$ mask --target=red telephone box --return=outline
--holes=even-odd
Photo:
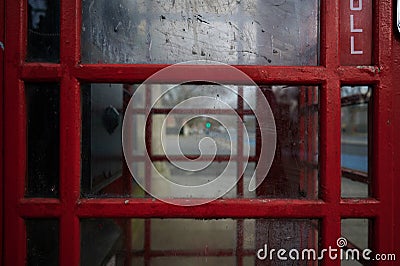
[[[1,211],[2,263],[8,265],[288,265],[289,261],[296,265],[397,265],[400,255],[398,200],[400,144],[396,141],[400,126],[400,94],[397,90],[400,54],[400,37],[394,17],[396,4],[387,0],[189,1],[96,1],[4,0],[0,4],[1,111],[2,183]],[[218,198],[213,190],[194,195],[178,194],[155,178],[156,172],[184,185],[199,186],[221,175],[226,165],[232,165],[225,174],[238,182]],[[269,164],[262,157],[262,136],[268,125],[257,119],[261,101],[266,101],[274,118],[275,148],[268,173],[262,175],[258,167]],[[141,86],[147,79],[174,64],[191,60],[197,63],[178,65],[182,74],[166,76],[160,83]],[[218,152],[200,157],[199,140],[213,138]],[[175,165],[189,158],[191,168],[210,160],[210,165],[197,175]],[[369,255],[344,259],[328,257],[328,248]],[[225,63],[247,75],[254,84],[249,84],[228,73],[225,67],[210,61]],[[167,149],[177,135],[185,158]],[[126,129],[131,140],[129,153],[125,161],[122,137]],[[208,97],[209,101],[198,101],[183,107],[179,103],[201,96]],[[249,190],[253,174],[260,185],[253,191]],[[198,75],[212,76],[214,83],[198,79]],[[124,129],[124,119],[131,119],[131,128]],[[191,78],[192,82],[181,84],[182,78]],[[164,90],[164,85],[173,86],[176,90]],[[222,106],[209,104],[215,98]],[[301,258],[304,250],[311,257]],[[154,195],[164,195],[164,202]],[[173,110],[177,116],[168,117]]]

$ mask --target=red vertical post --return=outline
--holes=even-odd
[[[5,25],[5,8],[4,1],[0,1],[0,43],[1,41],[0,50],[0,99],[1,103],[0,114],[0,154],[1,152],[0,161],[0,194],[3,196],[0,196],[0,240],[1,238],[0,245],[0,257],[3,258],[3,218],[4,220],[3,211],[3,197],[4,193],[3,188],[4,177],[3,170],[3,161],[4,157],[3,142],[3,116],[4,100],[3,96],[4,86],[4,49],[5,37],[4,33]],[[1,259],[0,263],[4,263],[2,259]]]
[[[340,236],[340,216],[339,212],[341,175],[340,166],[340,82],[335,74],[335,70],[339,67],[339,5],[340,1],[331,0],[321,1],[321,64],[326,68],[327,74],[326,80],[322,86],[320,96],[320,141],[320,194],[322,198],[327,204],[326,208],[329,208],[329,211],[322,221],[322,246],[325,248],[329,246],[335,246],[337,238]],[[341,262],[325,259],[324,265],[339,265]]]
[[[73,75],[73,70],[78,64],[80,56],[80,43],[81,15],[80,11],[81,0],[74,0],[70,1],[61,1],[60,34],[60,60],[63,73],[60,89],[60,199],[62,204],[63,210],[60,222],[60,266],[80,265],[80,226],[79,219],[74,210],[77,203],[80,197],[81,155],[80,145],[81,143],[81,112],[80,85],[77,79]]]
[[[8,77],[4,81],[5,85],[4,98],[8,100],[4,102],[4,124],[9,126],[4,127],[4,147],[5,151],[4,166],[4,188],[4,202],[4,226],[6,229],[4,233],[4,238],[7,245],[4,245],[4,264],[21,266],[25,265],[26,251],[26,243],[24,221],[19,217],[18,210],[18,203],[24,196],[24,189],[26,170],[26,125],[25,98],[23,82],[19,78],[19,68],[25,57],[26,27],[22,22],[23,18],[26,14],[26,1],[7,1],[6,10],[7,18],[5,30],[4,57],[4,61],[7,66],[4,71],[4,75]]]
[[[397,88],[393,82],[393,75],[396,75],[393,68],[392,57],[394,50],[392,50],[394,32],[393,17],[393,1],[376,1],[375,5],[376,15],[378,22],[376,25],[376,33],[375,37],[377,65],[381,71],[380,76],[380,81],[376,89],[374,101],[373,149],[374,153],[372,160],[373,165],[372,180],[374,195],[382,204],[382,206],[375,221],[374,252],[388,253],[393,252],[399,247],[394,246],[393,236],[399,232],[394,232],[393,227],[394,223],[393,216],[393,194],[389,192],[394,188],[394,179],[399,177],[394,175],[393,168],[397,162],[393,160],[393,146],[394,140],[393,121],[397,119],[393,114],[392,110],[393,106],[393,97],[397,92]]]

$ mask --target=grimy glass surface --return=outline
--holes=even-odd
[[[102,0],[82,0],[82,7],[83,11],[81,39],[82,55],[82,63],[89,63],[170,64],[192,60],[208,60],[217,61],[229,64],[250,65],[317,65],[319,54],[319,0],[195,0],[191,1],[179,0],[168,1],[150,0],[118,0],[114,1]]]
[[[342,188],[341,195],[345,198],[368,198],[371,194],[371,178],[369,168],[369,151],[371,148],[369,145],[371,123],[372,119],[370,110],[372,107],[372,89],[367,86],[343,86],[341,89],[341,99],[342,103],[341,114],[341,148]]]
[[[342,237],[346,238],[347,242],[347,248],[356,248],[362,251],[366,249],[371,249],[371,240],[369,234],[372,223],[369,219],[341,219],[341,233]],[[340,262],[342,266],[352,266],[365,265],[359,262],[355,257],[351,257],[351,259],[345,259],[348,257],[343,256],[344,259]],[[360,258],[362,258],[362,254],[360,251]],[[372,257],[372,253],[370,256]]]
[[[28,6],[27,45],[27,56],[26,61],[31,62],[59,62],[60,44],[60,0],[28,0]]]
[[[201,85],[178,85],[164,95],[160,85],[148,85],[140,97],[135,97],[129,112],[133,121],[132,128],[126,129],[132,133],[125,139],[130,141],[131,146],[126,154],[134,158],[131,168],[134,176],[142,178],[156,191],[170,193],[168,187],[160,186],[159,178],[155,174],[155,169],[167,179],[181,185],[193,186],[205,184],[217,178],[225,169],[233,181],[240,181],[223,197],[317,199],[319,190],[318,159],[319,106],[318,87],[310,86],[265,86],[260,88],[262,93],[258,95],[268,100],[275,120],[277,136],[276,152],[268,176],[258,176],[265,179],[257,190],[250,192],[248,187],[258,161],[260,141],[259,134],[264,125],[259,125],[254,113],[239,95],[243,95],[250,106],[256,106],[255,92],[256,88],[251,86],[232,86],[236,90],[218,90],[215,84]],[[137,91],[138,86],[130,84],[84,84],[82,88],[82,190],[85,197],[145,197],[145,193],[134,181],[126,165],[121,146],[121,129],[126,107],[133,93]],[[190,161],[178,166],[180,152],[188,158],[194,160],[201,155],[209,156],[210,164],[202,170],[190,171],[186,169],[200,169],[201,162]],[[226,105],[213,104],[202,98],[189,108],[178,103],[200,95],[221,99]],[[146,121],[145,117],[146,99],[158,97],[162,96],[156,103]],[[217,150],[207,149],[211,142],[200,144],[204,138],[212,139]],[[197,198],[212,198],[213,190],[204,194],[192,195]],[[244,125],[247,132],[248,138],[240,131],[244,128],[237,125]],[[232,108],[239,117],[227,112],[227,108]],[[214,112],[214,118],[207,117],[208,112]],[[151,158],[152,162],[145,160],[145,153]],[[179,146],[171,145],[177,138]],[[186,197],[175,193],[174,198]],[[227,167],[227,162],[231,160],[231,166]],[[174,114],[170,112],[174,106]],[[241,180],[240,172],[244,172]]]
[[[237,220],[230,219],[208,220],[180,219],[82,219],[81,224],[81,265],[161,265],[165,266],[186,265],[198,266],[203,265],[217,266],[222,265],[237,265],[239,261],[243,261],[246,265],[260,265],[254,262],[262,263],[271,262],[275,265],[287,265],[288,261],[279,261],[274,253],[271,258],[266,260],[258,259],[256,254],[259,249],[264,249],[266,244],[268,250],[284,249],[288,251],[292,249],[298,249],[300,253],[305,249],[314,249],[318,255],[319,231],[319,221],[304,219],[261,219],[255,220],[251,219]],[[318,265],[318,261],[305,260],[295,261],[297,265]]]
[[[26,265],[28,266],[47,265],[52,266],[59,265],[59,221],[56,219],[25,219],[26,229],[26,233],[27,241],[26,245],[27,249]]]
[[[27,169],[25,195],[27,197],[58,197],[59,193],[59,155],[60,151],[59,142],[59,135],[60,129],[59,125],[60,105],[59,84],[55,83],[25,83],[25,91],[27,111]]]

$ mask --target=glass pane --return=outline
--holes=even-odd
[[[371,181],[369,167],[369,143],[371,122],[372,90],[367,86],[343,86],[341,90],[341,100],[342,104],[341,117],[341,147],[342,181],[342,197],[351,198],[365,198],[370,196],[370,187]]]
[[[60,2],[56,0],[28,0],[28,33],[27,56],[27,61],[32,62],[59,62],[60,36]]]
[[[99,1],[82,0],[82,62],[87,63],[150,63],[157,64],[164,63],[168,64],[191,60],[212,60],[229,64],[274,65],[317,65],[319,50],[319,0],[304,1],[300,0],[271,1],[251,0],[184,1],[180,0],[169,1],[143,0],[128,1],[124,0],[112,1],[103,0]]]
[[[82,86],[83,114],[83,165],[82,188],[86,196],[122,196],[143,197],[145,194],[134,181],[129,170],[134,174],[135,180],[141,179],[143,188],[165,193],[175,193],[174,188],[165,186],[160,179],[160,174],[166,179],[182,185],[198,186],[215,180],[223,174],[227,176],[232,184],[222,197],[318,199],[318,160],[319,104],[318,87],[308,86],[265,86],[259,89],[255,87],[230,85],[232,90],[217,90],[215,85],[185,85],[181,86],[165,85],[148,85],[139,98],[135,98],[129,109],[130,121],[126,129],[129,134],[124,137],[130,147],[125,146],[125,155],[132,159],[130,164],[125,167],[125,159],[122,155],[121,140],[121,125],[126,112],[126,108],[132,94],[137,92],[137,86],[128,84],[92,84]],[[277,138],[275,154],[268,175],[261,175],[256,170],[261,148],[261,130],[266,130],[268,125],[259,123],[252,108],[259,105],[261,98],[268,101],[275,121]],[[206,193],[194,194],[190,197],[212,198],[223,187],[215,186]],[[250,180],[255,176],[259,180],[264,180],[255,192],[249,190]],[[105,117],[116,124],[112,132],[108,132]],[[189,197],[188,194],[174,194],[174,198]],[[149,99],[153,99],[154,107],[148,105]],[[111,106],[114,111],[106,115]],[[149,114],[146,120],[146,110],[151,110]]]
[[[96,84],[92,85],[82,85],[82,144],[82,177],[81,182],[82,188],[82,192],[89,195],[97,193],[117,180],[122,176],[123,164],[121,135],[124,101],[123,103],[124,92],[123,86],[115,84]],[[119,186],[122,190],[118,191],[122,194],[126,193],[124,189],[124,183],[120,183]]]
[[[345,248],[343,248],[345,252],[347,250],[357,249],[361,251],[358,260],[356,252],[353,258],[349,250],[344,254],[343,259],[340,265],[348,266],[352,266],[363,265],[362,251],[370,247],[369,230],[370,230],[371,222],[367,219],[342,219],[341,224],[341,229],[342,237],[346,238],[347,244]]]
[[[27,83],[25,87],[27,111],[27,177],[25,195],[28,197],[58,197],[59,189],[59,155],[60,151],[59,144],[59,134],[60,130],[59,125],[60,99],[59,84],[47,83]]]
[[[279,261],[276,254],[267,259],[257,256],[257,251],[267,246],[267,251],[273,249],[298,249],[300,253],[304,249],[312,249],[318,252],[319,236],[319,221],[301,219],[295,220],[273,219],[254,220],[250,219],[240,220],[225,219],[213,220],[173,219],[83,219],[81,223],[81,260],[82,265],[94,265],[88,263],[88,259],[96,260],[101,265],[106,265],[110,258],[114,258],[116,265],[124,265],[138,263],[132,265],[234,265],[243,260],[247,261],[246,265],[253,265],[257,262],[262,264],[269,261],[275,265],[287,265],[287,261]],[[295,261],[296,265],[319,265],[316,261]],[[109,248],[105,249],[106,244]]]
[[[59,224],[58,220],[54,219],[29,219],[25,221],[26,225],[27,243],[27,266],[48,265],[50,266],[55,265],[59,265]]]

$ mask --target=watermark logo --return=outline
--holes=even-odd
[[[295,248],[290,250],[282,248],[278,249],[274,248],[269,248],[267,244],[266,244],[256,252],[257,259],[262,260],[274,260],[285,261],[289,260],[296,261],[314,261],[326,259],[331,260],[341,260],[372,261],[395,261],[396,257],[395,254],[373,254],[373,251],[370,249],[364,249],[352,248],[348,247],[348,240],[343,237],[339,237],[336,242],[337,247],[330,246],[321,250],[319,253],[318,250],[312,248],[308,248],[300,250]]]
[[[171,204],[187,206],[201,205],[221,197],[231,190],[237,183],[246,168],[250,154],[250,141],[248,131],[242,117],[232,105],[228,97],[211,96],[204,87],[193,85],[192,89],[196,90],[195,94],[169,106],[168,113],[163,116],[161,121],[153,119],[160,102],[174,94],[183,92],[178,88],[190,84],[212,84],[214,91],[226,91],[229,96],[233,94],[241,98],[260,126],[260,135],[257,141],[259,152],[259,161],[264,162],[255,166],[249,185],[246,189],[253,191],[262,183],[270,168],[275,155],[276,143],[276,129],[274,117],[268,102],[261,90],[253,80],[237,68],[217,62],[203,61],[191,61],[170,66],[163,69],[154,74],[138,87],[131,98],[126,110],[123,123],[122,134],[123,151],[129,169],[136,182],[149,194],[155,198]],[[169,163],[181,171],[185,171],[188,177],[194,172],[202,171],[212,164],[217,154],[217,142],[210,133],[197,142],[200,157],[192,158],[185,155],[180,146],[180,138],[185,129],[185,125],[197,119],[202,119],[207,121],[204,125],[204,131],[208,132],[213,125],[218,125],[218,130],[226,132],[229,137],[224,140],[230,149],[229,159],[216,178],[202,184],[180,184],[166,175],[152,158],[152,151],[149,142],[154,144],[154,138],[161,139],[162,154],[166,155]],[[135,170],[135,157],[132,153],[136,146],[144,146],[142,157],[150,168],[145,170],[151,173],[151,178]],[[239,131],[243,133],[243,154],[240,159],[243,164],[241,172],[236,172],[237,168],[233,146],[237,141]],[[174,134],[166,136],[166,124],[176,116],[183,115],[183,119],[174,120],[179,130]],[[143,110],[144,123],[137,123],[133,118],[136,105],[145,102],[145,106]],[[254,93],[250,100],[246,93],[239,95],[238,86],[252,87]],[[225,78],[234,79],[235,85],[229,85],[219,82]],[[134,143],[132,134],[139,134],[143,136],[140,143]],[[157,91],[156,95],[149,97],[144,97],[149,90]],[[190,113],[190,109],[206,110],[206,112]],[[155,123],[160,129],[150,133]],[[237,122],[232,127],[232,118]],[[223,112],[213,111],[214,108]],[[175,200],[183,198],[187,200]]]

